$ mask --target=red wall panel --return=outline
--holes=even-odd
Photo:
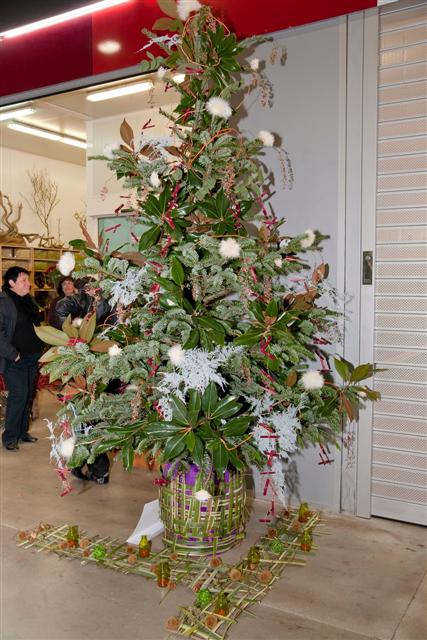
[[[162,15],[155,0],[131,0],[126,4],[16,38],[0,41],[0,96],[5,96],[136,65],[144,55],[140,51],[146,40],[140,31],[143,26],[150,28],[155,20]],[[204,0],[225,23],[241,37],[272,32],[376,6],[377,0],[260,0]],[[121,50],[112,55],[101,54],[97,47],[103,40],[116,40],[121,46]]]

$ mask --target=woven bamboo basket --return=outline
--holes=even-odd
[[[215,555],[226,551],[241,541],[245,537],[246,503],[246,490],[244,474],[227,470],[222,478],[218,478],[214,472],[208,477],[199,473],[198,467],[193,465],[189,472],[175,474],[167,484],[160,488],[160,513],[164,528],[163,542],[176,553],[195,556]],[[201,489],[208,491],[212,497],[206,501],[199,501],[194,495]]]

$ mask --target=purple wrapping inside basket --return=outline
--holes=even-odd
[[[185,474],[185,484],[189,486],[194,486],[196,482],[196,478],[200,471],[200,469],[196,464],[192,464],[189,469]],[[167,477],[169,469],[172,465],[170,463],[166,463],[163,467],[162,473],[163,477]],[[226,469],[224,473],[223,479],[225,483],[229,483],[230,477],[230,472]],[[175,470],[172,477],[175,478],[179,475],[179,471]],[[219,485],[219,481],[217,478],[215,483]]]

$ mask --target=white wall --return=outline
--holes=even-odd
[[[144,109],[111,117],[95,119],[87,123],[88,156],[103,155],[105,145],[119,146],[121,142],[120,135],[120,126],[124,118],[133,129],[135,138],[139,137],[143,124],[150,120],[150,127],[143,132],[143,138],[148,140],[157,137],[170,135],[170,121],[164,116],[160,114],[158,108]],[[116,208],[121,204],[127,204],[123,197],[135,191],[123,190],[123,181],[117,181],[115,174],[110,171],[105,161],[93,160],[88,160],[86,178],[87,176],[88,231],[96,239],[98,231],[98,218],[102,216],[114,216]],[[166,111],[174,109],[171,105],[161,106]]]
[[[246,117],[238,124],[249,135],[256,135],[259,130],[266,129],[278,135],[291,160],[294,174],[294,185],[291,191],[282,190],[279,158],[273,148],[266,151],[266,164],[274,171],[275,193],[271,201],[277,216],[286,219],[286,224],[282,226],[283,233],[294,235],[308,228],[317,229],[332,238],[324,243],[324,254],[316,256],[317,264],[323,259],[331,266],[330,278],[331,284],[343,290],[343,243],[345,135],[346,57],[346,18],[342,17],[319,23],[277,33],[273,36],[279,47],[286,47],[287,57],[285,66],[269,64],[272,43],[264,43],[256,48],[253,55],[266,63],[266,74],[274,87],[274,104],[272,109],[262,107],[258,101],[251,104]],[[341,455],[337,450],[332,451],[333,464],[319,465],[320,459],[318,449],[311,448],[294,457],[296,464],[289,469],[290,484],[297,482],[292,500],[302,499],[334,511],[339,510]]]
[[[53,210],[51,229],[53,235],[58,239],[58,219],[60,223],[61,243],[66,244],[72,239],[82,237],[78,223],[73,216],[76,211],[85,212],[86,188],[85,167],[78,165],[27,153],[2,146],[0,150],[0,190],[10,198],[15,205],[19,202],[23,203],[22,217],[17,227],[21,233],[43,233],[44,229],[42,224],[31,210],[24,197],[31,198],[31,184],[26,172],[46,169],[51,179],[59,185],[58,194],[61,203]]]

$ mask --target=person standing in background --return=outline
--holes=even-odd
[[[3,375],[8,389],[8,396],[6,408],[5,427],[2,437],[2,442],[5,449],[11,451],[19,451],[18,441],[29,443],[37,442],[37,438],[29,434],[29,409],[33,398],[34,386],[37,374],[37,365],[45,344],[37,337],[33,325],[40,326],[40,320],[39,309],[30,294],[30,286],[29,272],[22,267],[12,266],[5,272],[4,277],[3,290],[0,294],[0,371]]]
[[[51,303],[49,308],[47,320],[48,324],[60,330],[62,327],[61,319],[58,316],[56,312],[56,307],[59,301],[65,297],[69,297],[78,294],[78,291],[75,286],[74,281],[71,277],[63,277],[59,282],[57,286],[58,297],[55,298]]]

